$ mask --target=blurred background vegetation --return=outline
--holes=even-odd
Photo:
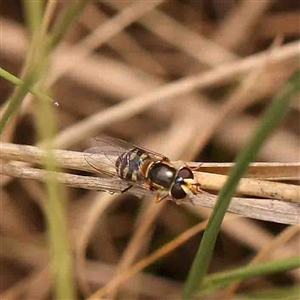
[[[82,1],[44,1],[15,1],[3,0],[1,4],[0,43],[1,67],[26,82],[24,95],[13,83],[0,77],[1,116],[6,109],[7,100],[19,99],[1,135],[1,142],[35,145],[50,137],[55,137],[50,147],[80,151],[89,147],[92,137],[102,134],[119,137],[162,153],[175,160],[207,162],[232,162],[255,130],[263,112],[299,66],[300,9],[298,0],[200,0],[138,1],[116,0]],[[202,236],[202,229],[182,245],[168,251],[164,258],[153,262],[123,283],[112,285],[115,279],[124,278],[133,265],[195,225],[207,219],[212,210],[186,205],[176,206],[168,200],[156,206],[151,198],[138,199],[129,194],[112,195],[71,188],[62,189],[54,184],[44,185],[34,181],[1,176],[1,228],[0,274],[2,299],[50,299],[64,296],[86,300],[97,290],[110,284],[109,299],[180,299],[185,281]],[[245,266],[261,251],[265,251],[263,262],[299,255],[299,228],[238,217],[226,220],[218,238],[209,272],[218,272]],[[213,294],[212,299],[270,299],[299,298],[300,271],[293,270],[262,277],[252,278]],[[268,139],[258,157],[258,161],[271,162],[299,162],[299,94],[294,100],[281,127]],[[42,96],[34,98],[27,90],[34,87]],[[50,227],[50,242],[58,243],[58,248],[47,246]],[[51,268],[52,253],[59,254]],[[48,169],[54,169],[50,159],[45,163]],[[54,270],[62,270],[62,274],[55,276]],[[275,248],[267,249],[273,241]]]

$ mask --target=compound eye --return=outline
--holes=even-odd
[[[189,168],[185,167],[181,168],[178,172],[178,175],[177,176],[182,178],[185,179],[187,178],[192,179],[194,178],[194,176],[192,172]]]
[[[171,196],[176,199],[181,199],[185,198],[187,194],[185,192],[182,188],[181,185],[181,183],[177,183],[173,184],[173,185],[171,189]]]

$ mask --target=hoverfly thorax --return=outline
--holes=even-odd
[[[170,189],[170,188],[173,183],[174,179],[176,175],[176,169],[166,161],[155,161],[150,165],[149,166],[149,170],[147,176],[151,183],[155,188],[162,189]]]

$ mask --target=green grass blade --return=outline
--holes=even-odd
[[[300,290],[299,286],[291,286],[293,287],[276,288],[265,290],[264,290],[257,292],[240,295],[242,299],[255,300],[259,299],[260,300],[280,300],[278,299],[285,300],[299,300],[300,298]]]
[[[55,299],[62,300],[66,299],[71,300],[76,298],[74,284],[72,258],[72,252],[69,244],[66,205],[66,198],[63,187],[59,185],[54,174],[55,171],[59,171],[55,160],[52,137],[53,137],[56,131],[56,120],[53,106],[49,102],[39,101],[37,104],[37,110],[36,110],[39,127],[40,137],[44,142],[43,147],[46,154],[44,161],[45,167],[47,171],[46,189],[47,191],[47,201],[45,207],[45,213],[47,221],[47,226],[49,238],[49,246],[51,255],[50,260],[51,270],[54,275],[55,289]]]
[[[44,5],[45,0],[37,0],[33,1],[23,0],[24,13],[27,26],[32,36],[36,32],[36,28],[37,29],[40,27],[42,20]]]
[[[291,258],[275,261],[254,265],[244,267],[229,271],[222,272],[215,274],[210,275],[205,278],[199,288],[201,291],[197,293],[197,297],[202,297],[206,295],[211,292],[216,291],[217,289],[226,287],[234,282],[248,279],[259,276],[263,276],[275,273],[282,272],[298,268],[300,267],[300,257],[296,256]]]
[[[83,0],[77,0],[75,4],[71,5],[66,11],[61,20],[55,27],[52,35],[51,35],[49,44],[40,49],[43,42],[40,42],[41,38],[39,32],[42,16],[44,1],[40,0],[36,1],[31,1],[23,0],[24,8],[27,25],[33,37],[30,49],[27,56],[23,74],[21,77],[22,84],[16,88],[11,97],[8,99],[6,107],[0,121],[0,134],[2,133],[7,123],[15,112],[16,113],[20,107],[28,91],[32,91],[34,86],[40,78],[46,67],[46,60],[44,60],[50,50],[52,50],[57,44],[71,24],[71,23],[75,21],[78,16],[83,9],[87,2]],[[34,32],[35,28],[38,31]]]
[[[50,262],[51,270],[54,276],[54,281],[55,299],[64,300],[66,299],[71,300],[76,298],[73,274],[72,255],[71,249],[69,244],[66,207],[64,191],[63,186],[59,185],[53,171],[57,171],[57,164],[55,161],[53,145],[53,138],[56,133],[56,121],[54,107],[49,101],[37,101],[33,103],[38,107],[35,111],[36,115],[40,139],[44,141],[43,146],[45,153],[44,164],[47,171],[46,185],[47,199],[45,202],[45,213],[47,222],[48,236],[49,234]],[[30,85],[25,85],[29,82],[25,80],[22,86],[29,90],[38,81],[38,88],[45,88],[45,81],[47,73],[48,59],[49,50],[45,42],[46,38],[46,33],[41,31],[41,25],[34,28],[31,50],[27,57],[26,74],[31,74],[31,70],[40,70]],[[28,7],[28,14],[29,18],[35,14],[36,7],[31,3]],[[24,6],[28,2],[35,2],[24,0]]]
[[[0,77],[1,77],[12,83],[17,86],[22,86],[26,83],[20,79],[7,71],[4,69],[0,67]],[[29,92],[33,94],[35,96],[42,100],[47,101],[54,103],[54,100],[49,96],[43,92],[33,87],[29,86],[27,92]]]
[[[297,71],[291,78],[279,96],[275,100],[267,111],[258,129],[255,133],[250,142],[242,152],[238,155],[235,166],[230,173],[227,181],[219,193],[218,199],[209,221],[208,226],[204,234],[194,261],[185,284],[183,298],[186,299],[191,299],[192,295],[198,288],[208,270],[213,251],[219,230],[225,214],[230,203],[231,198],[233,197],[239,181],[247,171],[249,164],[254,161],[265,140],[283,119],[288,109],[289,103],[294,95],[300,90],[300,71]]]
[[[36,81],[36,76],[35,72],[29,72],[25,77],[23,82],[20,86],[16,88],[10,98],[9,98],[7,106],[5,108],[4,112],[0,121],[0,133],[1,135],[7,123],[10,119],[14,113],[16,113],[28,91],[31,87]]]
[[[23,101],[28,91],[38,80],[43,66],[42,62],[38,63],[40,67],[35,66],[34,62],[39,59],[36,54],[35,43],[32,42],[27,56],[25,65],[22,77],[23,84],[16,88],[11,96],[8,100],[3,114],[0,121],[0,134],[2,133],[7,123],[14,113],[16,113]],[[34,1],[28,1],[24,0],[23,2],[26,22],[32,36],[32,40],[37,40],[37,35],[36,33],[40,26],[42,20],[42,16],[44,1],[40,0]]]
[[[70,2],[71,6],[65,9],[60,18],[56,23],[54,26],[52,33],[50,34],[50,38],[48,46],[48,50],[53,48],[58,44],[61,39],[63,35],[68,29],[73,22],[79,17],[88,1],[84,0],[78,0],[74,2]]]

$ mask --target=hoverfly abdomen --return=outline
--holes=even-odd
[[[135,182],[144,180],[145,176],[141,173],[141,168],[143,164],[146,160],[150,159],[149,155],[144,151],[140,149],[136,148],[131,149],[125,152],[119,156],[116,162],[116,169],[118,174],[121,179],[123,179]]]
[[[128,169],[126,161],[127,161],[127,154],[125,151],[124,153],[120,155],[116,161],[116,163],[115,165],[117,173],[120,178],[128,180],[126,177],[126,175],[128,172],[127,168]]]

